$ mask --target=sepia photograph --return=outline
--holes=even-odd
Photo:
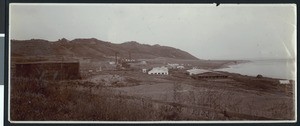
[[[100,123],[113,122],[161,122],[174,123],[183,121],[192,123],[230,121],[228,122],[267,121],[295,122],[297,117],[296,42],[296,27],[297,12],[295,4],[133,4],[84,4],[10,3],[9,8],[9,58],[8,115],[9,121],[13,123],[24,122],[53,122],[57,121],[70,122],[96,122]]]

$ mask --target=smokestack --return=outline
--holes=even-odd
[[[116,59],[115,63],[118,64],[118,59],[117,58],[118,52],[115,52],[115,61]]]
[[[131,62],[131,52],[129,52],[129,59]]]

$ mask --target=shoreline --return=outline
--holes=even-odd
[[[230,66],[242,64],[251,62],[253,61],[247,60],[232,60],[234,61],[230,61],[214,69],[219,69],[230,68]]]
[[[270,60],[259,60],[251,61],[247,60],[249,61],[243,61],[236,64],[229,63],[225,64],[222,66],[216,69],[213,70],[218,71],[219,71],[238,74],[249,76],[255,77],[259,75],[262,75],[263,77],[275,79],[280,80],[290,80],[294,81],[296,80],[294,76],[293,78],[290,76],[274,75],[270,73],[269,73],[265,71],[270,69],[273,70],[278,70],[272,67],[268,69],[269,66],[267,65],[266,69],[265,67],[258,66],[253,68],[253,69],[257,69],[258,71],[254,71],[252,72],[257,72],[257,74],[252,73],[246,70],[248,69],[243,68],[248,66],[246,65],[247,66],[242,65],[245,64],[250,63],[250,67],[252,66],[253,67],[251,63],[253,63],[255,65],[256,62],[267,62]],[[233,67],[236,65],[241,65],[241,67],[236,67],[238,68]],[[252,69],[251,68],[247,68],[249,69]],[[260,69],[262,71],[259,71]],[[281,61],[283,60],[278,60]],[[249,70],[251,71],[253,70]]]

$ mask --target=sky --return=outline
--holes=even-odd
[[[10,4],[10,38],[19,40],[34,39],[43,39],[53,41],[63,38],[70,40],[78,38],[94,38],[115,43],[122,43],[128,41],[136,41],[140,43],[152,45],[157,44],[165,46],[169,46],[183,50],[201,59],[280,59],[295,58],[296,36],[296,6],[291,4],[262,4],[258,5],[252,4],[222,4],[218,6],[214,4]]]

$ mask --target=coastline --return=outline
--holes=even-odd
[[[243,75],[252,76],[254,77],[260,75],[264,77],[272,78],[282,80],[291,80],[295,81],[295,75],[294,71],[295,69],[293,65],[293,60],[255,60],[251,61],[247,60],[249,61],[243,61],[236,64],[230,63],[225,64],[221,67],[217,69],[215,69],[213,70],[220,71],[225,71],[231,73],[237,73]]]
[[[221,69],[226,68],[230,68],[230,66],[235,65],[246,63],[253,62],[249,60],[230,60],[232,61],[228,61],[214,69]]]

